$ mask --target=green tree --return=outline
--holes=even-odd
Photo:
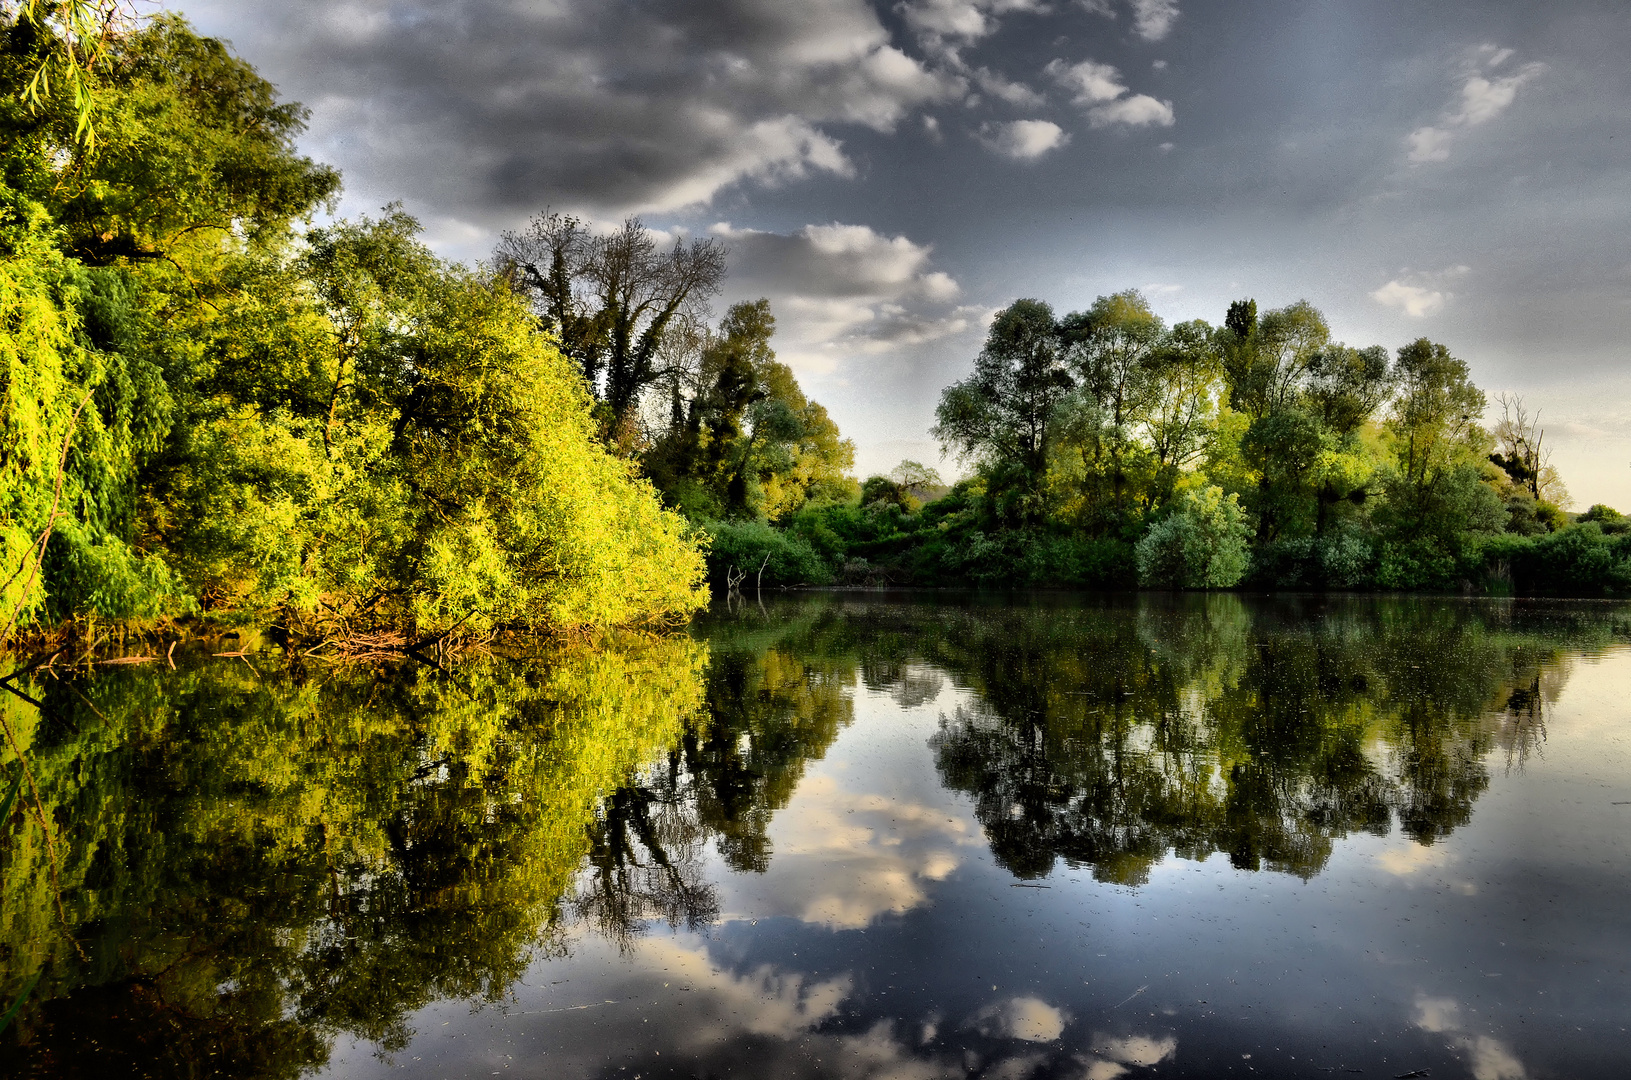
[[[732,305],[716,331],[698,335],[693,373],[672,383],[669,422],[656,435],[643,460],[651,476],[670,501],[695,517],[783,520],[808,504],[851,499],[858,489],[848,474],[853,466],[854,446],[841,433],[823,406],[806,398],[791,369],[777,361],[771,344],[776,324],[768,299]]]
[[[1070,315],[1061,321],[1060,332],[1067,349],[1067,364],[1095,423],[1086,440],[1093,448],[1095,471],[1106,474],[1111,514],[1118,520],[1128,517],[1131,474],[1141,464],[1147,448],[1141,439],[1142,427],[1161,387],[1155,372],[1158,357],[1166,338],[1166,327],[1139,292],[1132,290],[1099,298],[1088,311]],[[1076,424],[1072,433],[1081,433],[1082,424]]]
[[[1022,519],[1040,517],[1040,489],[1061,403],[1074,385],[1064,364],[1063,344],[1050,306],[1039,300],[1021,299],[996,315],[971,376],[944,389],[937,411],[933,433],[944,448],[967,460],[977,461],[1000,483],[1011,483],[1019,489]]]
[[[1226,494],[1214,485],[1201,490],[1180,492],[1166,515],[1156,521],[1135,546],[1141,585],[1172,588],[1228,588],[1240,582],[1248,566],[1249,529],[1235,494]]]

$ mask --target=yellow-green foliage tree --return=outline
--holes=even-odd
[[[26,99],[30,76],[56,46],[48,29],[22,19],[7,25],[0,57],[0,126],[6,134],[0,180],[0,520],[6,610],[36,624],[73,618],[136,619],[193,612],[308,629],[337,620],[429,632],[511,626],[545,630],[669,621],[701,604],[702,557],[683,520],[662,510],[651,487],[598,445],[584,381],[503,278],[438,260],[417,239],[418,223],[395,207],[370,220],[298,233],[299,223],[338,191],[338,174],[294,152],[305,115],[217,41],[197,36],[180,18],[165,16],[109,35],[106,74],[94,81],[96,149],[82,141],[76,104],[63,98]],[[58,499],[58,457],[69,446]]]

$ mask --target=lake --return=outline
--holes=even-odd
[[[841,593],[755,598],[714,608],[685,634],[424,664],[350,663],[183,646],[168,663],[52,668],[18,676],[0,709],[33,771],[6,828],[0,1007],[25,999],[0,1041],[0,1077],[964,1077],[1317,1076],[1525,1078],[1626,1076],[1631,1042],[1631,607],[1504,600],[1235,595],[984,596]],[[4,751],[6,788],[19,767]]]

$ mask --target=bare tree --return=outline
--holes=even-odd
[[[667,375],[662,344],[671,326],[688,315],[699,315],[707,300],[718,293],[726,270],[726,249],[715,239],[680,240],[663,246],[637,217],[629,217],[612,233],[595,235],[581,219],[550,212],[534,218],[525,232],[504,232],[495,254],[496,264],[532,302],[612,415],[614,428],[631,418],[647,388]]]
[[[1568,495],[1558,471],[1551,463],[1552,450],[1544,444],[1545,430],[1539,424],[1540,410],[1530,415],[1520,395],[1502,393],[1498,399],[1502,407],[1502,417],[1495,423],[1493,431],[1500,449],[1488,459],[1501,468],[1515,484],[1529,491],[1532,497],[1562,506],[1568,502]]]

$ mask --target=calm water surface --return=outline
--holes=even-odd
[[[177,654],[177,665],[34,674],[1,706],[59,831],[52,850],[28,810],[13,812],[1,854],[0,1009],[27,995],[0,1044],[0,1075],[207,1077],[1044,1077],[1421,1075],[1499,1079],[1631,1076],[1631,609],[1587,604],[1207,596],[989,600],[864,594],[721,606],[684,637],[432,667],[351,667]]]

